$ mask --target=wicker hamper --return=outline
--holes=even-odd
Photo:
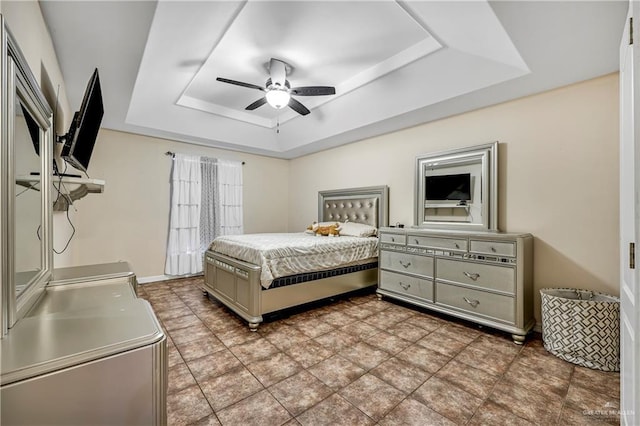
[[[619,321],[619,298],[601,293],[575,289],[541,289],[542,317],[542,336],[545,349],[560,358],[582,366],[605,371],[619,371],[620,364],[619,355],[620,340]]]

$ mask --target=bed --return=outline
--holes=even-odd
[[[264,319],[264,315],[307,303],[343,294],[376,285],[378,277],[377,256],[377,238],[345,236],[331,237],[310,235],[302,231],[288,234],[258,234],[216,238],[205,254],[204,266],[205,276],[204,291],[211,297],[215,298],[248,322],[250,329],[255,331]],[[377,228],[388,225],[388,186],[383,186],[369,187],[324,191],[318,193],[318,222],[336,221],[369,225]],[[335,255],[329,253],[328,246],[335,246]],[[310,262],[319,258],[321,262]]]

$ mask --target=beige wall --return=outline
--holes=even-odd
[[[167,140],[102,129],[99,134],[88,171],[91,177],[106,180],[104,194],[90,194],[76,202],[72,220],[77,230],[73,242],[75,248],[72,263],[78,265],[124,260],[128,261],[140,279],[163,276],[168,231],[171,159],[164,153],[168,151],[242,161],[247,162],[243,167],[243,182],[244,224],[245,232],[286,232],[288,220],[288,197],[289,161],[198,146]]]
[[[390,223],[413,224],[414,188],[414,163],[416,155],[495,141],[499,141],[499,227],[501,231],[529,232],[535,236],[534,265],[537,319],[540,323],[540,300],[538,290],[545,287],[577,287],[618,294],[619,266],[618,230],[619,226],[618,73],[600,78],[389,134],[293,160],[290,169],[290,230],[301,230],[317,216],[316,195],[318,190],[386,184],[390,186]]]
[[[0,10],[7,25],[19,46],[36,80],[39,84],[51,108],[56,111],[55,128],[57,133],[65,133],[70,122],[72,115],[67,98],[66,89],[62,74],[49,32],[42,15],[38,2],[34,0],[11,1],[3,0],[0,3]],[[66,241],[68,226],[65,215],[61,213],[53,213],[53,245],[56,250],[62,251]],[[54,255],[54,264],[59,267],[71,265],[74,247],[72,245],[60,255]],[[55,106],[57,98],[57,109]]]
[[[64,133],[71,121],[72,113],[67,99],[66,88],[49,32],[42,15],[38,1],[32,0],[1,0],[0,5],[0,12],[3,16],[12,34],[16,40],[29,66],[53,110],[57,96],[58,104],[56,122],[56,130],[60,133]]]

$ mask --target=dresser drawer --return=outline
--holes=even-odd
[[[452,281],[504,292],[515,293],[515,271],[514,267],[483,264],[459,260],[453,260],[438,258],[436,262],[436,278],[443,280]]]
[[[476,253],[514,257],[515,257],[516,253],[516,246],[514,242],[503,242],[480,240],[470,240],[470,251]]]
[[[407,245],[426,247],[435,249],[467,251],[467,239],[447,238],[435,237],[429,236],[407,235]]]
[[[381,233],[380,236],[380,242],[383,243],[389,243],[400,244],[404,245],[406,241],[406,236],[403,234],[399,234]]]
[[[390,269],[396,271],[423,275],[432,278],[434,273],[434,260],[432,256],[422,256],[396,252],[381,250],[379,262],[380,268],[385,269]]]
[[[401,294],[410,295],[422,299],[433,301],[433,284],[432,280],[418,278],[387,271],[381,271],[380,288]]]
[[[481,315],[511,323],[515,323],[515,299],[511,297],[490,293],[442,283],[436,283],[436,304],[452,307],[466,311],[475,315]]]

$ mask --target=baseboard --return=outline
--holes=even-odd
[[[542,333],[542,327],[541,323],[536,323],[533,328],[534,333],[535,332]]]
[[[203,276],[203,273],[197,273],[195,274],[183,275],[179,276],[163,275],[156,276],[142,277],[137,278],[138,284],[145,284],[170,280],[183,278],[187,278],[199,276]]]

